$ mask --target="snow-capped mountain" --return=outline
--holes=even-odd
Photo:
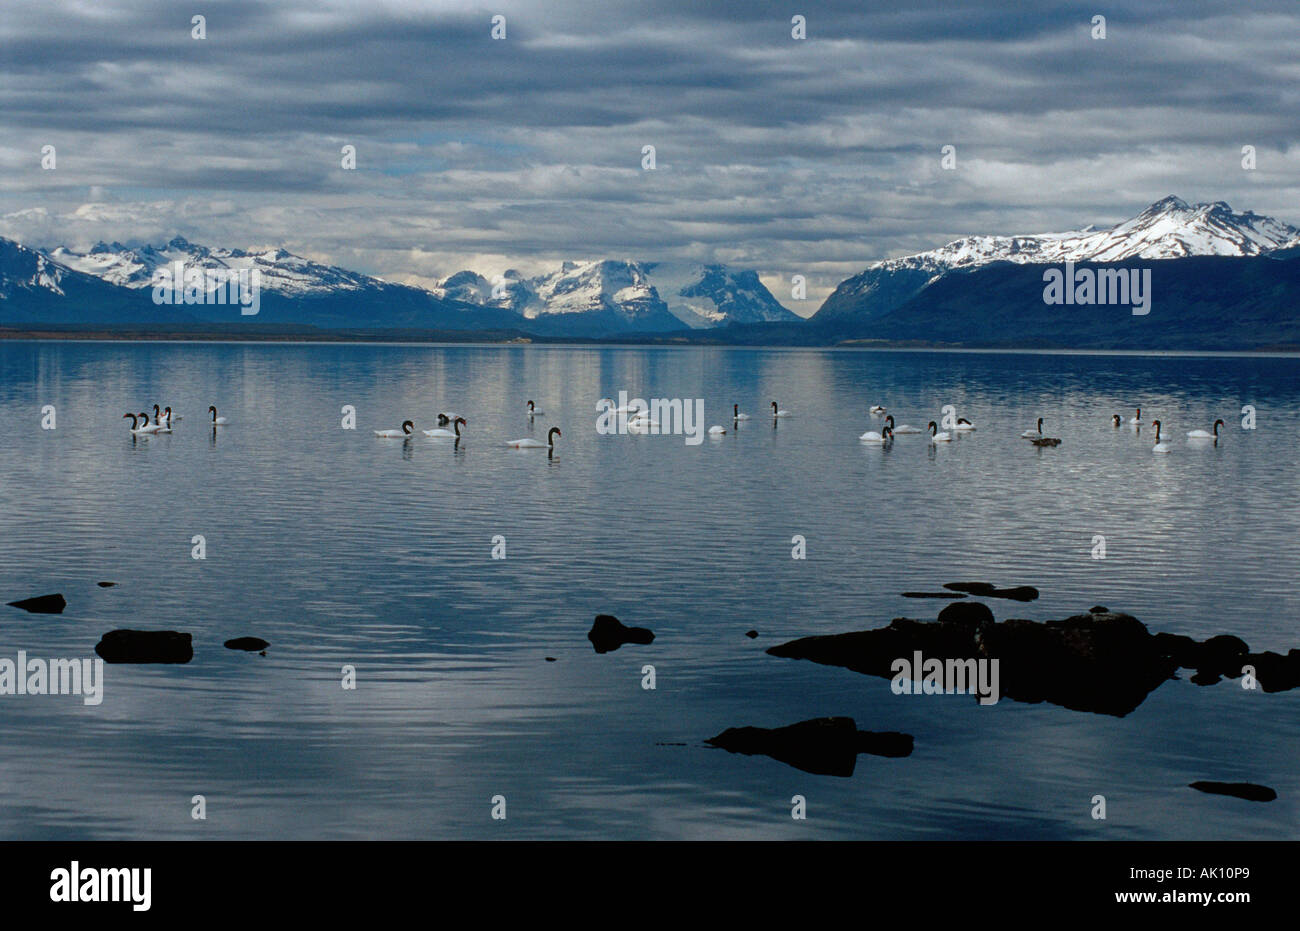
[[[860,274],[842,282],[814,317],[822,322],[849,317],[860,319],[880,316],[900,305],[946,274],[976,269],[999,261],[1020,264],[1057,264],[1065,262],[1116,262],[1129,259],[1162,260],[1201,256],[1254,256],[1280,249],[1300,237],[1300,229],[1253,212],[1235,213],[1226,203],[1190,204],[1172,195],[1156,202],[1136,216],[1113,227],[1099,230],[1090,227],[1071,232],[1008,236],[980,235],[956,240],[934,250],[872,264]]]
[[[164,321],[191,323],[195,320],[183,309],[158,307],[138,294],[58,263],[45,253],[0,237],[0,324],[13,325],[51,324],[70,327],[123,323],[156,325]]]
[[[801,319],[776,300],[753,271],[696,263],[643,263],[628,261],[601,260],[581,262],[566,261],[557,270],[530,278],[508,269],[495,284],[471,271],[461,271],[439,283],[433,292],[447,298],[510,309],[548,331],[572,331],[576,327],[613,332],[622,330],[651,331],[712,327],[733,323],[787,322]]]
[[[333,266],[325,266],[282,249],[249,250],[212,248],[192,243],[181,237],[175,237],[164,245],[129,248],[119,243],[98,243],[86,253],[77,253],[65,247],[55,248],[49,256],[59,264],[127,288],[145,288],[151,286],[156,269],[180,262],[187,268],[232,270],[255,269],[260,272],[261,289],[286,295],[307,296],[343,291],[355,291],[384,285],[382,280]]]

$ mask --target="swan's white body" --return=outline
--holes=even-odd
[[[439,428],[421,431],[426,436],[432,438],[455,438],[456,434],[453,431]],[[394,433],[401,436],[400,431],[385,431],[385,433]]]
[[[1160,453],[1162,454],[1171,452],[1171,444],[1161,441],[1161,425],[1160,421],[1153,421],[1151,425],[1156,427],[1156,442],[1152,449],[1152,453]]]
[[[946,432],[938,432],[933,435],[931,439],[931,443],[936,443],[951,442],[952,438],[950,434]]]
[[[401,429],[395,429],[378,430],[374,431],[374,435],[378,438],[390,439],[393,438],[408,438],[412,436],[414,431],[413,424],[409,421],[404,421]]]
[[[867,443],[883,444],[887,439],[887,437],[878,432],[870,431],[863,434],[859,437],[860,442]]]
[[[920,434],[926,432],[918,428],[905,424],[894,428],[894,434]]]
[[[727,432],[721,425],[713,425],[707,431],[710,436],[718,436],[723,435]]]
[[[874,405],[869,408],[869,413],[876,415],[882,415],[886,413],[886,408],[882,406],[878,405]]]
[[[976,430],[976,427],[970,423],[964,423],[958,422],[953,429],[957,432],[971,432]]]
[[[228,424],[228,420],[226,417],[218,416],[214,407],[210,405],[209,412],[212,416],[211,424],[214,426],[222,426]]]
[[[1193,439],[1212,439],[1216,435],[1209,431],[1201,430],[1188,431],[1187,436]]]

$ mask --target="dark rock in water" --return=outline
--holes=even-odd
[[[548,656],[543,659],[548,662],[555,662],[556,658],[554,657]]]
[[[953,591],[967,593],[977,595],[987,595],[996,590],[996,586],[990,583],[984,582],[956,582],[943,584],[943,588]]]
[[[705,742],[730,752],[751,755],[766,755],[808,773],[848,777],[853,774],[859,752],[900,758],[911,754],[913,743],[913,736],[895,732],[875,732],[859,731],[853,719],[845,716],[813,719],[774,729],[751,727],[730,728]]]
[[[1186,668],[1196,668],[1199,660],[1201,644],[1190,637],[1162,632],[1154,634],[1154,644],[1160,651],[1169,656],[1180,666]]]
[[[745,636],[751,639],[757,638],[759,635],[756,630],[750,630],[746,632]]]
[[[32,613],[55,614],[62,613],[67,604],[64,596],[60,593],[52,594],[34,597],[8,603],[9,606],[17,607]]]
[[[966,598],[966,594],[958,592],[902,592],[901,597],[913,598],[954,599]]]
[[[964,602],[951,604],[942,609],[938,616],[938,623],[950,623],[977,626],[983,624],[991,624],[995,622],[994,615],[986,605],[978,602]]]
[[[1089,613],[1098,614],[1102,614],[1109,613],[1108,609],[1104,606],[1097,605],[1089,608]]]
[[[629,627],[623,624],[614,616],[602,614],[597,615],[588,636],[598,654],[616,650],[625,644],[650,644],[654,639],[654,633],[647,628]]]
[[[981,582],[960,582],[956,583],[947,583],[943,587],[952,591],[963,592],[977,596],[1001,598],[1022,601],[1029,601],[1036,600],[1039,596],[1038,590],[1031,586],[1019,586],[1007,588],[999,588],[989,583]]]
[[[1205,793],[1227,795],[1246,800],[1262,802],[1271,801],[1277,799],[1277,793],[1271,788],[1253,783],[1231,783],[1211,781],[1199,781],[1189,784],[1190,787]]]
[[[112,587],[116,586],[118,583],[111,581],[101,581],[96,583],[98,586],[103,588]]]
[[[1269,693],[1286,691],[1300,686],[1300,650],[1293,649],[1285,656],[1269,651],[1259,654],[1249,653],[1239,658],[1240,668],[1228,677],[1235,679],[1241,676],[1245,666],[1253,667],[1254,676],[1262,690]]]
[[[188,663],[193,657],[191,634],[172,631],[146,631],[127,629],[121,629],[107,632],[95,647],[95,652],[108,663]]]
[[[808,637],[771,647],[767,652],[775,656],[806,659],[892,680],[896,659],[911,659],[918,650],[925,660],[997,659],[1000,696],[1031,703],[1046,701],[1071,709],[1123,716],[1138,706],[1150,692],[1172,676],[1177,665],[1154,646],[1152,637],[1141,622],[1127,614],[1086,614],[1044,623],[1015,619],[995,623],[987,607],[974,602],[946,606],[944,618],[931,622],[896,617],[886,628],[834,635]],[[959,609],[970,614],[953,617],[947,614]]]
[[[1196,668],[1207,673],[1216,673],[1234,678],[1241,674],[1241,668],[1249,651],[1249,646],[1240,638],[1230,635],[1219,635],[1205,641],[1199,645],[1196,664]]]
[[[1031,586],[1019,586],[1011,588],[997,589],[990,593],[987,597],[994,597],[1020,601],[1025,602],[1035,600],[1039,597],[1039,593],[1037,589]]]
[[[241,637],[228,640],[224,642],[224,646],[229,649],[254,652],[263,650],[269,646],[269,642],[256,637]]]

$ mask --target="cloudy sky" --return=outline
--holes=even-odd
[[[178,234],[214,246],[280,245],[310,257],[399,281],[426,282],[467,267],[492,275],[512,266],[532,273],[568,257],[720,261],[757,269],[779,299],[806,316],[839,281],[874,260],[919,251],[965,234],[1036,232],[1118,222],[1167,193],[1299,221],[1300,5],[1296,0],[1040,2],[687,0],[500,2],[297,0],[175,3],[152,0],[5,0],[0,8],[0,235],[38,246],[157,242]],[[788,278],[808,276],[808,301],[791,301]],[[1256,146],[1257,169],[1242,170],[1243,145]],[[344,145],[356,146],[357,169],[341,168]],[[57,168],[40,167],[44,145],[56,146]],[[944,145],[956,147],[956,169],[940,168]],[[195,13],[206,16],[206,39],[191,38]],[[806,40],[791,36],[793,15],[806,17]],[[491,38],[492,17],[505,16],[506,39]],[[1091,38],[1095,14],[1106,16],[1106,38]],[[641,168],[646,145],[656,146],[656,170]]]

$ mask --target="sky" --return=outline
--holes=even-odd
[[[570,258],[722,262],[756,270],[778,299],[806,317],[839,282],[873,261],[913,253],[973,233],[1035,233],[1117,223],[1169,193],[1193,202],[1217,200],[1300,224],[1300,56],[1300,3],[1121,0],[1087,3],[914,0],[898,3],[639,0],[467,3],[318,0],[163,2],[156,0],[4,0],[0,14],[0,235],[39,247],[158,243],[177,235],[212,246],[272,246],[395,281],[426,285],[466,267],[491,277],[510,267],[535,274]],[[807,278],[807,299],[793,300],[789,280]],[[341,166],[346,145],[356,146],[356,170]],[[1255,169],[1241,167],[1245,145],[1255,146]],[[193,15],[203,14],[206,38],[193,38]],[[492,38],[494,16],[505,17],[505,39]],[[806,39],[792,37],[795,15],[805,18]],[[46,145],[55,146],[55,168],[41,167]],[[1097,14],[1105,16],[1105,39],[1092,37]],[[654,146],[655,169],[644,169],[644,146]],[[943,168],[943,147],[951,145],[956,167]]]

